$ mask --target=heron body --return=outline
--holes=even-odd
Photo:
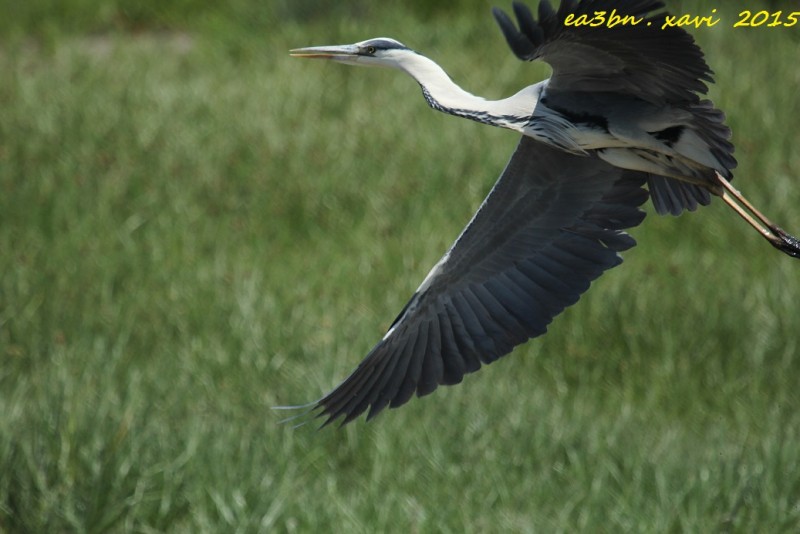
[[[649,160],[639,157],[631,157],[632,151],[614,149],[636,149],[683,161],[688,169],[712,168],[728,175],[736,163],[729,154],[733,151],[733,146],[726,142],[731,133],[722,126],[717,132],[702,130],[709,125],[721,126],[724,116],[713,108],[708,101],[701,103],[692,102],[684,107],[663,103],[659,105],[609,92],[596,93],[548,91],[549,79],[527,87],[509,98],[493,101],[474,96],[457,86],[437,64],[396,42],[384,38],[359,43],[361,47],[369,47],[371,43],[393,43],[395,47],[383,57],[391,57],[388,64],[406,72],[418,81],[426,101],[433,109],[482,123],[514,130],[565,151],[583,155],[592,150],[597,150],[597,156],[618,166],[660,174],[675,174],[678,179],[685,178],[685,169],[677,173],[668,166],[658,167],[659,159]],[[716,112],[708,124],[698,121],[696,113],[711,110]],[[714,141],[729,155],[719,154],[724,163],[713,156],[710,149]],[[706,141],[696,134],[698,129],[713,140]]]
[[[342,416],[347,423],[368,409],[370,418],[386,407],[403,405],[415,392],[420,396],[432,392],[438,385],[459,383],[466,374],[510,352],[515,346],[544,333],[551,320],[579,297],[601,273],[621,263],[620,253],[636,243],[624,230],[639,224],[645,216],[639,207],[650,197],[658,213],[678,214],[707,204],[718,195],[777,248],[790,255],[800,257],[800,243],[763,216],[729,184],[736,161],[723,113],[698,95],[705,93],[712,74],[692,36],[679,28],[661,29],[663,3],[655,0],[563,0],[557,12],[544,0],[540,2],[537,20],[523,3],[513,3],[519,28],[500,9],[493,12],[513,52],[522,60],[543,59],[554,69],[551,78],[529,86],[507,98],[494,101],[478,97],[457,86],[438,64],[391,38],[376,38],[350,45],[303,48],[291,51],[294,56],[330,59],[349,64],[397,68],[416,79],[430,108],[463,118],[519,132],[523,137],[495,186],[453,246],[433,268],[381,340],[344,382],[312,406],[330,422]],[[569,27],[563,24],[567,17],[588,14],[607,7],[654,24],[612,28]]]

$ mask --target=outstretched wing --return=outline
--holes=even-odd
[[[707,101],[701,101],[697,93],[707,93],[706,82],[712,82],[711,72],[692,36],[679,27],[663,27],[667,15],[663,2],[656,0],[562,0],[556,13],[547,0],[540,0],[537,21],[525,4],[514,2],[513,7],[520,28],[501,10],[494,8],[493,13],[513,52],[521,59],[531,61],[539,58],[551,65],[553,73],[546,87],[551,100],[558,102],[560,95],[568,102],[581,92],[604,92],[639,99],[658,105],[670,105],[689,111],[693,117],[692,129],[698,134],[724,168],[723,175],[729,179],[736,162],[732,155],[731,132],[724,124],[724,114]],[[692,210],[711,201],[706,188],[653,175],[648,184],[657,213],[679,215],[685,209]]]
[[[640,224],[645,214],[637,208],[646,200],[645,174],[616,168],[595,157],[574,156],[524,137],[500,178],[466,229],[421,285],[383,338],[344,382],[314,405],[329,423],[342,416],[347,423],[369,408],[369,419],[387,406],[396,407],[406,403],[415,391],[419,397],[432,392],[439,385],[458,384],[466,373],[473,372],[504,355],[528,339],[543,334],[551,320],[567,306],[574,304],[597,276],[622,262],[618,252],[632,247],[636,242],[622,230]]]
[[[689,34],[681,28],[673,27],[662,28],[666,14],[663,2],[655,0],[562,0],[557,13],[546,0],[540,0],[537,21],[528,8],[520,2],[513,2],[513,9],[519,24],[519,30],[503,11],[494,8],[493,13],[513,52],[521,59],[531,61],[539,58],[551,65],[553,74],[548,84],[548,91],[578,91],[611,92],[633,96],[652,103],[695,103],[699,101],[697,93],[707,93],[706,82],[712,82],[711,73],[700,49]],[[599,27],[566,25],[569,16],[573,24],[579,21],[605,22]],[[616,26],[609,27],[613,14],[620,18]],[[626,17],[634,17],[624,24],[619,21]]]

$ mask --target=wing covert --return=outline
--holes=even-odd
[[[618,252],[628,249],[636,243],[623,229],[639,225],[645,214],[638,208],[649,196],[643,188],[647,175],[616,168],[594,157],[575,156],[523,137],[499,180],[459,238],[418,289],[382,340],[377,344],[348,378],[315,405],[327,424],[343,416],[345,424],[369,409],[368,420],[387,406],[396,407],[406,403],[415,392],[422,397],[440,386],[460,383],[465,373],[470,373],[510,352],[515,346],[544,333],[550,321],[567,306],[572,305],[599,275],[622,262]]]

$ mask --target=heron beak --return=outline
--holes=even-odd
[[[301,48],[290,50],[290,56],[295,57],[329,59],[337,61],[352,61],[359,57],[359,48],[355,45],[339,45],[335,46],[324,46]]]

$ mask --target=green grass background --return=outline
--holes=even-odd
[[[440,62],[461,86],[497,99],[547,75],[547,67],[521,64],[508,52],[483,0],[390,4],[354,1],[330,7],[304,2],[1,1],[0,31],[0,532],[794,532],[800,527],[800,264],[772,249],[721,203],[678,218],[650,216],[632,233],[640,242],[543,336],[452,388],[341,430],[281,425],[271,406],[308,402],[326,392],[355,367],[471,216],[512,152],[517,135],[432,112],[426,107],[414,82],[395,72],[289,59],[289,48],[391,35]],[[718,7],[723,23],[694,31],[717,75],[710,95],[728,114],[740,162],[736,182],[752,201],[789,230],[800,231],[799,29],[730,29],[739,9],[789,9],[792,3],[748,0],[747,4],[670,1],[673,11],[705,14]]]

